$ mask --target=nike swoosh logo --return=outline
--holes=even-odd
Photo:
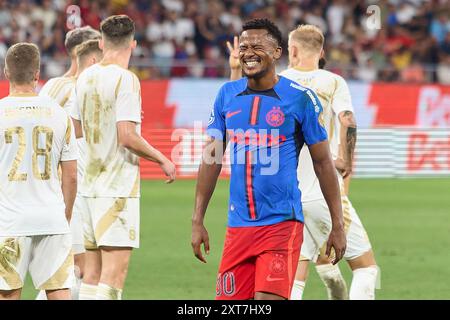
[[[270,282],[275,281],[280,281],[285,279],[283,278],[272,278],[271,275],[268,275],[266,279],[266,281]]]
[[[229,118],[233,116],[242,112],[242,110],[238,110],[233,112],[229,112],[226,114],[226,118]]]

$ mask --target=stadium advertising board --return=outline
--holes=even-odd
[[[355,159],[355,176],[366,177],[420,176],[450,175],[450,86],[351,82],[349,84],[359,128]],[[198,166],[205,137],[203,130],[206,125],[215,96],[224,80],[210,79],[174,79],[168,80],[141,82],[144,117],[142,131],[144,137],[168,156],[172,156],[178,167],[179,177],[191,178],[195,176]],[[141,169],[142,179],[162,178],[160,170],[153,164],[143,160]],[[1,96],[7,95],[8,85],[3,80],[0,84]],[[223,176],[229,176],[229,169],[227,165],[228,155],[226,155]]]

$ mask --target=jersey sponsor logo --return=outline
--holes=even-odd
[[[253,131],[246,131],[236,132],[230,129],[231,130],[227,130],[228,135],[231,142],[239,145],[253,146],[270,147],[274,147],[282,145],[287,139],[285,135],[280,135],[265,133],[260,133]]]
[[[238,110],[233,112],[229,112],[226,114],[226,118],[230,118],[233,117],[233,116],[238,114],[242,112],[242,110],[240,109]]]
[[[280,107],[273,107],[272,110],[267,113],[266,118],[266,122],[270,125],[274,127],[278,127],[282,125],[283,124],[285,120],[285,116]]]

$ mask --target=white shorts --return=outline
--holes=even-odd
[[[84,244],[83,223],[82,219],[83,211],[87,211],[84,197],[77,195],[75,201],[73,209],[72,217],[70,223],[70,227],[72,238],[72,247],[74,255],[81,254],[85,252]]]
[[[329,210],[324,198],[319,200],[309,201],[302,203],[304,217],[305,221],[304,230],[304,238],[301,250],[300,260],[307,260],[316,262],[320,252],[324,254],[326,245],[331,229],[331,219]],[[342,197],[342,206],[344,222],[344,228],[347,239],[347,245],[344,260],[352,260],[362,255],[371,249],[371,245],[369,239],[360,219],[347,196]]]
[[[84,199],[87,209],[83,214],[84,243],[86,249],[91,250],[96,249],[101,246],[120,247],[126,247],[139,248],[139,225],[140,211],[139,206],[140,198],[92,198],[84,197]]]
[[[22,288],[28,271],[30,272],[32,280],[36,289],[41,290],[53,290],[71,288],[74,281],[74,261],[72,251],[71,234],[63,234],[61,235],[47,235],[31,236],[9,237],[0,237],[0,290],[12,290]]]

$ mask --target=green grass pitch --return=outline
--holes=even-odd
[[[351,186],[350,197],[369,234],[381,272],[381,289],[376,292],[376,299],[450,299],[450,288],[448,284],[450,277],[450,192],[450,179],[353,179]],[[228,197],[228,180],[220,180],[206,215],[206,226],[209,232],[211,249],[207,264],[202,264],[194,258],[190,243],[190,222],[193,205],[195,181],[183,180],[167,186],[161,181],[142,181],[141,216],[141,248],[134,252],[132,258],[123,298],[128,299],[213,299],[215,294],[215,279],[222,250],[226,224],[226,212]],[[313,268],[310,268],[310,277],[305,290],[304,299],[326,299],[326,292]],[[36,293],[28,278],[22,298],[34,299]],[[351,278],[351,273],[346,263],[341,261],[340,265],[349,286]]]

